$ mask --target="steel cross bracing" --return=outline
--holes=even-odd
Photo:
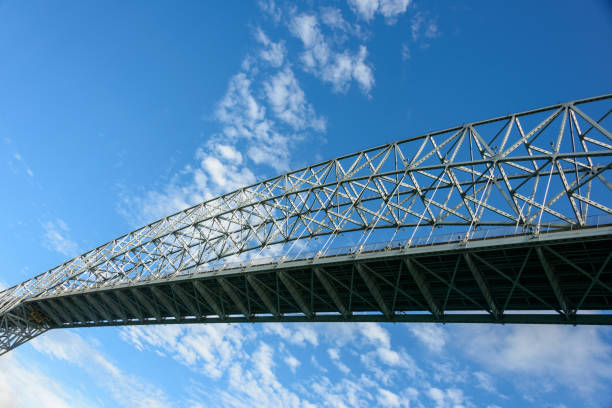
[[[576,313],[582,309],[610,310],[610,241],[612,142],[611,125],[612,95],[605,95],[468,124],[391,143],[313,165],[234,191],[167,217],[107,243],[27,281],[0,292],[0,354],[51,328],[100,325],[170,323],[191,321],[400,320],[425,321],[527,321],[579,323],[609,323],[606,317],[587,317]],[[548,310],[557,314],[540,317],[513,317],[510,310]],[[456,315],[448,312],[477,310],[487,314]],[[372,251],[367,241],[385,241]],[[486,245],[495,241],[495,251]]]

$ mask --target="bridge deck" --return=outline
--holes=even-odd
[[[612,323],[612,314],[576,315],[577,311],[612,310],[612,264],[611,260],[612,226],[591,229],[557,232],[535,238],[523,235],[518,236],[405,249],[387,250],[296,261],[182,276],[149,282],[93,289],[67,295],[52,295],[29,300],[22,305],[22,314],[36,317],[39,323],[50,328],[118,325],[256,321],[421,321],[464,322],[606,324]],[[553,314],[535,314],[531,311],[547,311]]]

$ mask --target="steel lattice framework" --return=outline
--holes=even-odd
[[[0,354],[52,328],[109,325],[249,321],[391,321],[588,323],[611,324],[610,315],[581,315],[577,311],[612,309],[611,245],[612,241],[612,186],[610,182],[612,139],[609,129],[612,95],[604,95],[463,125],[375,147],[284,174],[213,199],[167,217],[111,241],[27,281],[0,292]],[[512,314],[507,311],[548,310],[555,314]],[[373,246],[368,240],[385,241]]]

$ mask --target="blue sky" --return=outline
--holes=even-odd
[[[612,91],[612,7],[606,1],[514,3],[371,0],[288,3],[268,0],[257,2],[36,2],[0,1],[0,186],[4,199],[0,201],[0,281],[5,287],[17,283],[143,224],[242,185],[309,164],[379,144],[467,122]],[[101,406],[157,406],[161,407],[254,406],[512,407],[517,406],[554,407],[609,406],[612,402],[612,330],[600,327],[371,324],[252,325],[170,326],[65,330],[48,333],[0,358],[0,406],[30,407]]]

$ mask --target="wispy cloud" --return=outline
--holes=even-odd
[[[430,350],[436,352],[440,352],[445,346],[447,335],[446,331],[441,326],[434,324],[412,324],[408,326],[411,333]]]
[[[287,66],[284,70],[279,72],[264,83],[264,89],[270,106],[278,119],[284,122],[296,130],[303,130],[309,127],[321,132],[325,131],[325,120],[317,116],[312,105],[307,103],[305,95],[291,69]]]
[[[604,329],[593,327],[542,326],[514,326],[496,327],[480,325],[475,327],[453,329],[454,337],[471,360],[478,362],[491,372],[519,374],[513,379],[528,393],[541,393],[543,384],[548,383],[553,388],[560,384],[571,387],[586,397],[604,389],[603,381],[612,380],[612,373],[609,369],[612,365],[612,348],[603,338]]]
[[[54,359],[68,362],[77,366],[84,370],[98,386],[107,391],[116,404],[127,407],[160,408],[171,406],[162,390],[148,383],[144,379],[133,376],[126,373],[111,361],[95,347],[78,335],[67,330],[48,333],[31,341],[32,346],[38,351],[45,354]]]
[[[230,78],[226,92],[218,103],[213,117],[218,127],[218,132],[211,135],[194,154],[197,163],[188,165],[172,178],[171,182],[161,188],[149,191],[142,195],[124,194],[120,212],[137,225],[168,215],[186,207],[252,183],[267,176],[269,172],[275,174],[289,170],[292,151],[299,143],[314,134],[319,135],[325,131],[326,120],[315,112],[286,58],[286,49],[282,41],[274,42],[260,28],[254,31],[255,39],[260,46],[254,53],[246,56],[241,70]]]
[[[280,67],[284,62],[287,51],[284,41],[275,42],[271,41],[261,28],[257,28],[255,36],[257,41],[263,45],[259,52],[259,57],[264,61],[268,62],[271,66],[276,67]]]
[[[368,22],[373,19],[376,14],[379,13],[383,16],[388,24],[395,24],[399,15],[405,13],[412,0],[349,0],[348,3],[356,14],[362,19]]]
[[[334,90],[338,92],[346,92],[349,88],[352,81],[356,82],[364,93],[369,94],[375,82],[371,64],[365,61],[368,54],[366,45],[360,45],[356,51],[352,52],[347,49],[340,51],[335,50],[320,28],[316,15],[303,13],[293,17],[289,25],[290,30],[293,35],[301,40],[304,50],[301,55],[301,61],[306,71],[312,73],[324,81],[332,84]]]
[[[8,163],[9,167],[16,173],[20,171],[24,171],[28,176],[32,178],[34,177],[34,173],[26,161],[20,153],[14,152],[12,156]],[[12,143],[9,138],[7,144]]]
[[[51,376],[44,373],[31,361],[20,361],[23,355],[16,352],[0,356],[0,407],[41,408],[62,408],[91,406],[91,401],[87,401],[73,389],[68,389]]]
[[[53,221],[48,221],[42,224],[44,230],[43,243],[47,248],[63,254],[64,256],[71,257],[78,255],[79,251],[79,245],[69,237],[70,230],[67,224],[63,220],[59,218]]]
[[[284,361],[294,374],[295,374],[297,369],[301,364],[301,362],[296,358],[292,355],[287,355],[284,359]]]
[[[440,36],[441,32],[439,28],[438,22],[436,17],[431,17],[428,12],[418,11],[412,15],[410,22],[411,34],[411,39],[403,43],[401,50],[402,59],[405,61],[410,59],[412,55],[411,48],[415,47],[422,49],[427,49],[431,46],[431,41]]]

